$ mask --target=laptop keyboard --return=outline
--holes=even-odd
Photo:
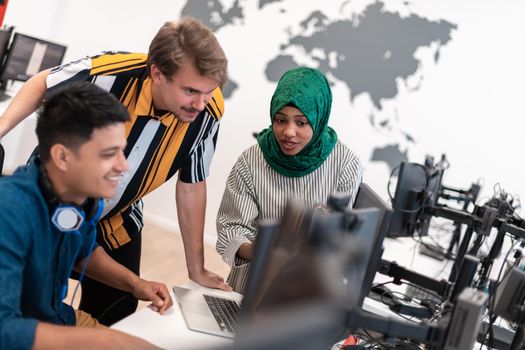
[[[209,307],[221,330],[226,331],[226,330],[232,333],[236,326],[239,312],[240,308],[238,304],[231,300],[209,295],[203,295]]]

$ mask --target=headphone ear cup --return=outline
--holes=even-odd
[[[39,188],[48,206],[51,217],[51,221],[58,230],[62,232],[75,232],[81,225],[85,218],[84,212],[74,205],[61,202],[60,198],[56,194],[53,189],[45,169],[39,159],[37,158],[39,175],[38,180]],[[93,205],[96,213],[96,202],[94,199],[95,204]]]
[[[72,205],[67,204],[65,205],[59,205],[54,211],[51,218],[51,221],[57,229],[63,232],[71,232],[78,233],[78,230],[84,221],[85,220],[84,216],[83,211]]]

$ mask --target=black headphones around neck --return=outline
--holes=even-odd
[[[54,191],[46,171],[40,159],[36,158],[36,162],[38,167],[38,186],[48,206],[52,222],[55,227],[62,232],[68,232],[77,233],[85,219],[95,226],[100,218],[103,208],[103,203],[102,199],[88,198],[84,204],[80,206],[71,203],[63,202]]]

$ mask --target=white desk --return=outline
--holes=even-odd
[[[232,340],[225,338],[194,331],[188,329],[184,320],[179,306],[174,298],[174,305],[163,316],[147,307],[142,309],[113,325],[112,328],[140,337],[160,347],[167,349],[192,349],[211,348],[223,345],[231,344]],[[413,240],[409,239],[400,239],[395,241],[389,241],[385,243],[385,252],[389,251],[398,257],[404,257],[403,261],[396,260],[402,265],[408,268],[412,259],[412,244]],[[372,300],[366,300],[366,310],[385,316],[389,314],[395,318],[400,318],[388,311],[388,307]],[[205,288],[191,281],[184,285],[188,288],[197,288],[205,290],[210,293],[221,296],[233,297],[238,300],[243,299],[240,294],[232,292],[227,292]],[[426,257],[422,257],[416,253],[417,259],[427,259]],[[428,262],[422,266],[431,268]],[[436,268],[435,264],[432,268]]]
[[[405,238],[385,239],[384,244],[385,249],[382,257],[384,260],[393,261],[406,268],[433,278],[440,279],[447,279],[453,263],[447,260],[440,261],[421,254],[419,252],[420,244],[412,238],[404,237]]]
[[[231,344],[233,340],[189,330],[182,316],[179,305],[175,302],[173,307],[162,316],[148,308],[144,308],[111,327],[142,338],[160,347],[167,349],[210,349]],[[413,254],[417,246],[416,242],[409,238],[404,238],[393,240],[385,240],[385,251],[383,258],[387,260],[397,261],[400,265],[428,276],[440,279],[448,276],[451,263],[441,262],[421,255],[417,251]],[[387,316],[397,319],[401,318],[394,314],[383,304],[367,298],[363,307],[366,310],[381,316]],[[222,296],[233,297],[239,300],[243,297],[237,293],[206,289],[193,282],[188,282],[185,287],[203,289],[210,293]],[[392,278],[378,274],[375,282],[383,282]],[[473,349],[479,349],[478,343]]]
[[[195,349],[212,348],[227,345],[232,343],[231,339],[226,338],[194,331],[188,329],[181,313],[181,310],[172,293],[172,297],[174,301],[174,305],[162,315],[152,310],[148,307],[144,308],[113,325],[112,328],[140,337],[164,349]],[[234,292],[226,292],[218,290],[205,288],[191,281],[184,285],[184,287],[191,288],[198,288],[206,291],[207,293],[241,300],[243,296]]]
[[[165,349],[192,349],[211,348],[231,344],[232,340],[225,338],[189,330],[182,316],[180,308],[172,294],[174,305],[165,314],[161,315],[147,307],[142,309],[113,325],[112,328],[137,336]],[[392,240],[386,240],[384,258],[390,260],[396,260],[400,265],[410,268],[412,261],[412,249],[416,249],[414,240],[408,238]],[[442,263],[420,255],[417,252],[413,262],[427,272],[436,270]],[[386,306],[372,300],[366,300],[366,310],[385,316],[389,315],[395,318],[400,318],[391,313]],[[241,294],[205,288],[191,281],[183,285],[188,288],[199,288],[216,295],[232,297],[238,300],[242,299]],[[392,278],[378,275],[376,279],[384,277],[387,281]],[[417,271],[423,273],[425,271]]]

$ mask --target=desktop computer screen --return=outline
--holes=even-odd
[[[12,34],[13,28],[14,27],[7,27],[5,28],[0,28],[0,71],[3,64],[8,48],[9,42]]]
[[[12,35],[13,27],[5,27],[0,29],[0,72],[2,71],[7,54],[8,50],[9,43]],[[5,99],[3,92],[6,87],[6,82],[0,80],[0,101]]]
[[[368,293],[380,260],[382,243],[388,224],[389,208],[383,201],[383,208],[372,207],[335,212],[326,212],[305,207],[297,201],[288,201],[282,220],[278,224],[267,223],[260,226],[255,248],[255,255],[250,268],[245,297],[242,308],[245,315],[249,317],[262,311],[304,303],[341,300],[349,307],[361,306],[364,298]],[[364,189],[359,198],[363,201],[377,198],[374,193],[366,193]],[[342,284],[344,279],[348,281],[347,285]]]
[[[353,208],[356,209],[375,208],[380,211],[379,226],[378,230],[376,230],[366,272],[363,281],[359,298],[359,305],[361,305],[364,299],[368,294],[372,286],[375,275],[380,265],[381,259],[383,252],[383,242],[390,227],[393,212],[390,206],[373,190],[366,183],[361,183]]]
[[[25,81],[42,70],[48,69],[61,64],[67,47],[63,45],[23,34],[15,33],[0,76],[0,81],[4,82],[11,80]]]
[[[427,168],[428,170],[429,180],[425,197],[425,206],[434,207],[436,206],[441,190],[442,183],[442,179],[444,174],[444,168],[432,167],[434,168]],[[431,215],[427,215],[423,214],[420,218],[419,231],[419,236],[424,236],[428,235],[428,231],[430,226]]]
[[[353,210],[345,212],[326,212],[306,207],[297,201],[292,200],[287,203],[282,219],[279,223],[265,223],[260,225],[255,247],[255,255],[251,265],[247,286],[241,309],[241,319],[237,335],[244,335],[259,331],[261,322],[271,321],[274,326],[283,319],[275,315],[287,316],[287,332],[289,324],[296,324],[307,329],[303,322],[307,316],[306,311],[319,305],[323,305],[323,312],[315,311],[316,319],[311,332],[316,334],[316,341],[322,340],[325,347],[334,343],[346,328],[341,312],[357,306],[362,282],[367,270],[368,262],[376,240],[381,212],[375,208]],[[323,328],[323,322],[330,323],[330,328]],[[335,312],[327,312],[332,306]],[[347,218],[352,225],[347,226]],[[319,321],[326,316],[326,321]],[[351,281],[345,285],[344,280]]]
[[[248,317],[255,314],[282,307],[286,307],[309,300],[327,298],[324,284],[319,275],[314,250],[308,241],[308,234],[313,211],[305,207],[299,202],[291,199],[287,204],[281,220],[277,225],[260,225],[256,243],[254,260],[251,267],[242,309]]]
[[[341,295],[344,299],[345,306],[349,309],[356,309],[362,306],[364,299],[369,292],[380,261],[383,241],[382,220],[385,214],[378,208],[367,208],[346,210],[345,212],[318,213],[312,223],[312,235],[325,241],[319,244],[327,245],[329,255],[332,250],[336,254],[344,254],[344,257],[339,258],[340,269],[339,273],[345,282],[340,287]],[[316,241],[321,240],[316,237]]]
[[[444,169],[437,167],[430,167],[415,163],[406,163],[404,162],[400,164],[395,194],[392,202],[393,216],[387,237],[403,237],[412,236],[416,233],[421,236],[428,234],[428,230],[431,216],[424,214],[424,208],[435,206],[438,198]]]

